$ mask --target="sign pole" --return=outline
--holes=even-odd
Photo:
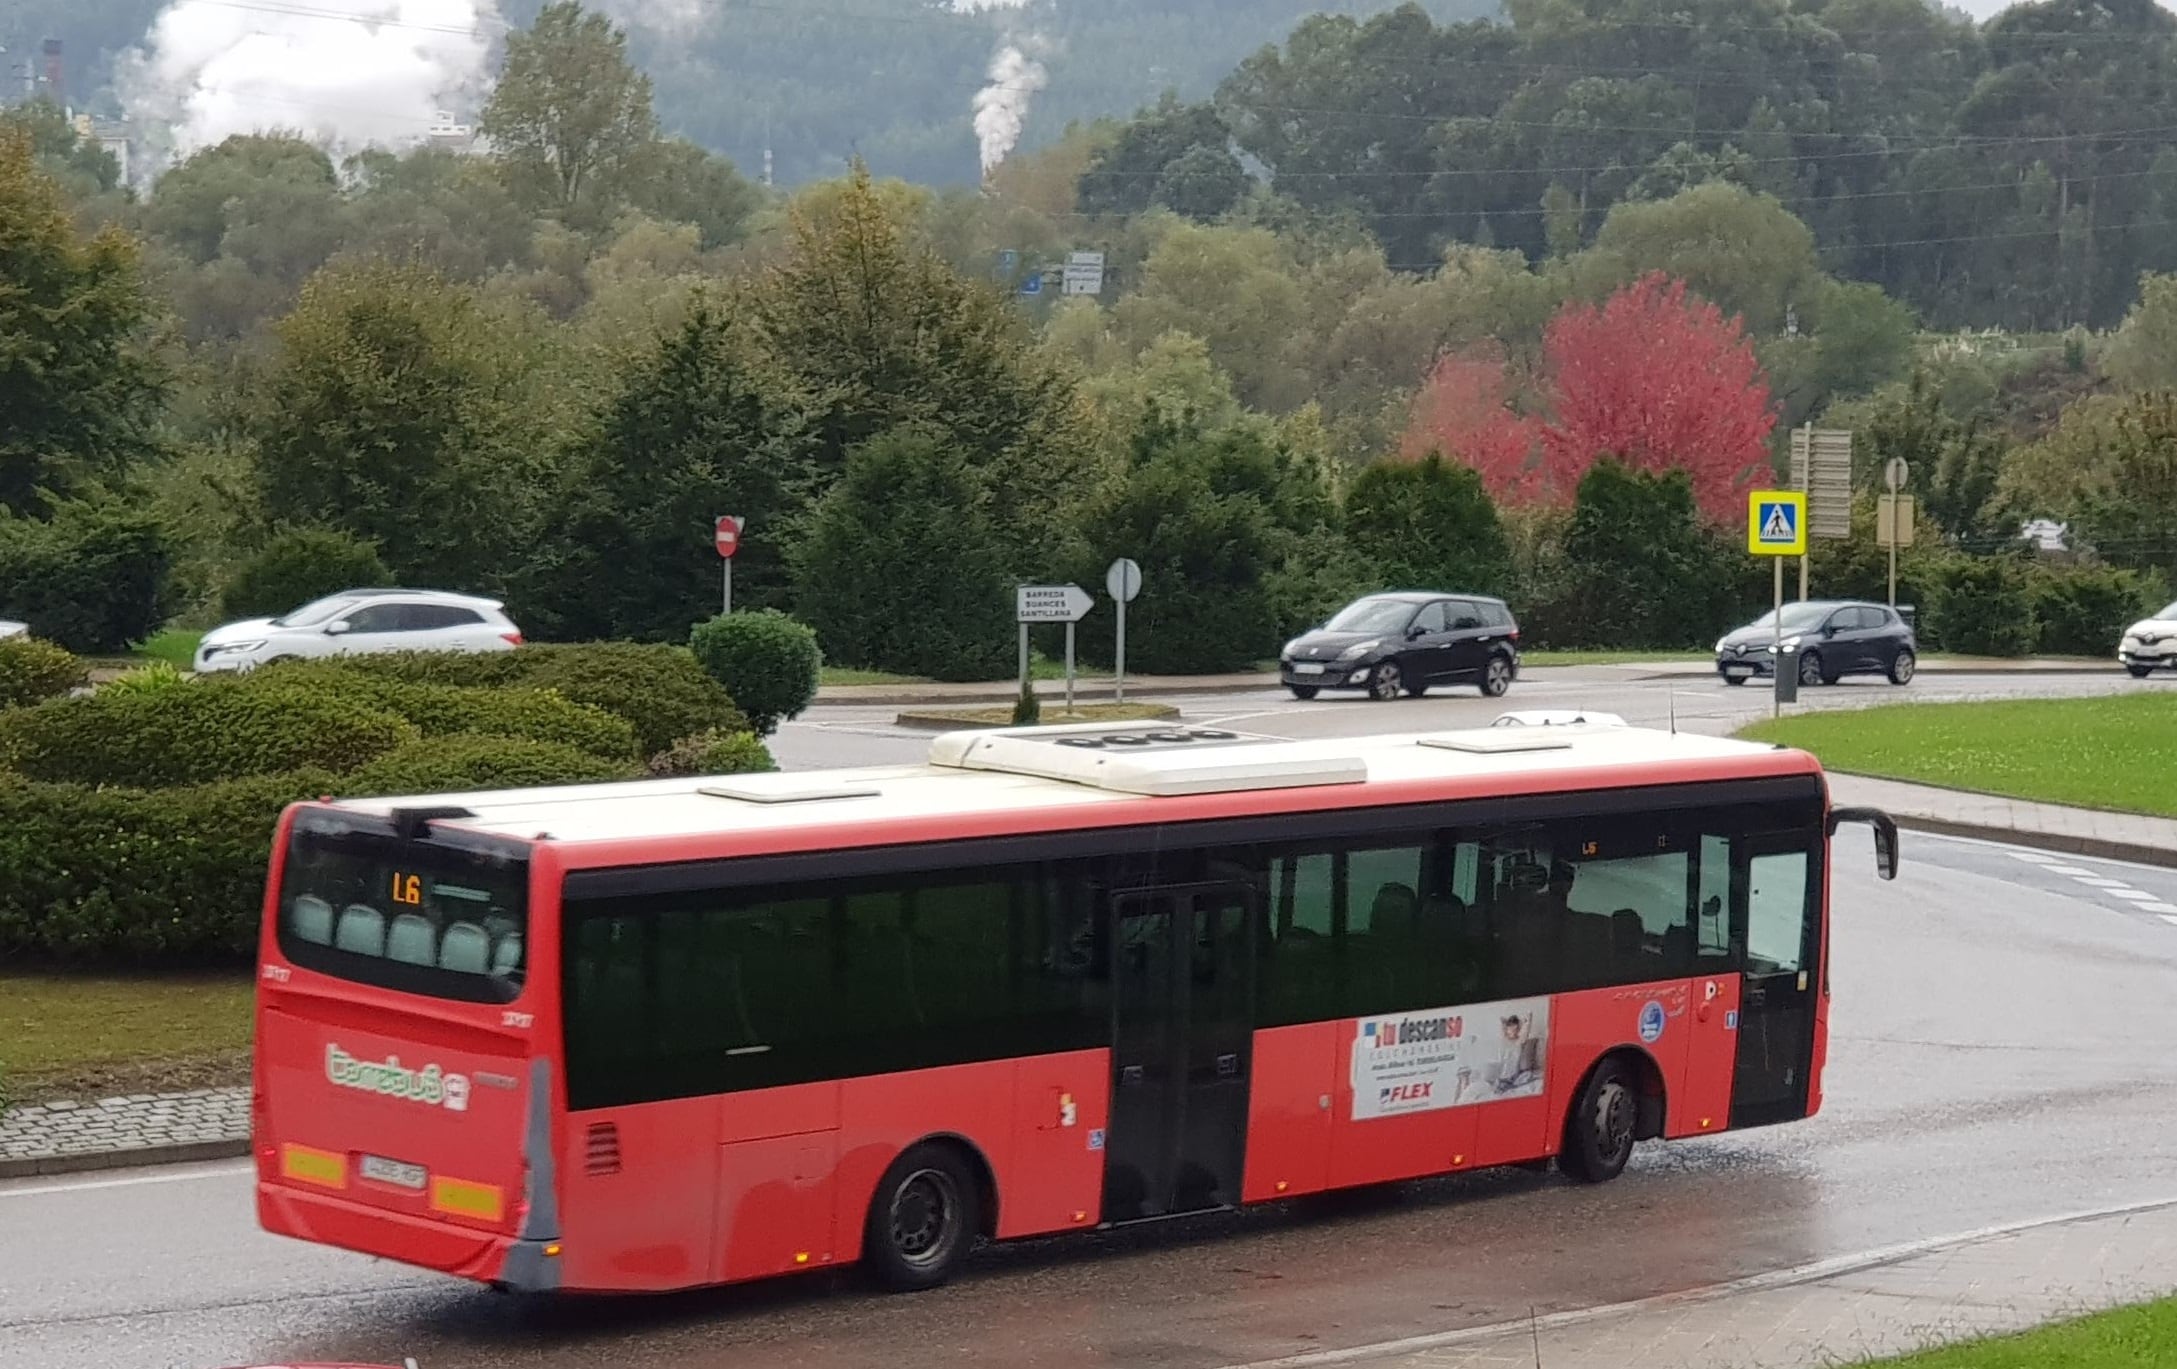
[[[1772,559],[1774,577],[1774,598],[1772,619],[1773,637],[1774,670],[1772,696],[1772,717],[1781,717],[1781,693],[1784,664],[1781,652],[1782,631],[1781,626],[1781,609],[1783,605],[1784,582],[1783,557],[1776,557]]]
[[[733,562],[731,558],[723,558],[722,562],[723,570],[723,583],[722,612],[730,615],[732,599],[732,579],[731,570]]]
[[[1116,604],[1115,662],[1115,699],[1123,704],[1126,673],[1126,628],[1128,604],[1139,594],[1142,586],[1142,577],[1139,565],[1130,558],[1116,559],[1107,569],[1106,588]]]
[[[1799,601],[1804,602],[1809,598],[1809,556],[1802,555],[1798,560],[1799,566],[1798,593],[1797,597]]]
[[[1019,643],[1018,652],[1019,686],[1021,694],[1025,696],[1030,687],[1029,627],[1025,620],[1019,624]]]
[[[1123,704],[1126,673],[1126,625],[1127,607],[1125,599],[1120,599],[1116,606],[1115,683],[1115,701]]]
[[[1067,712],[1071,714],[1074,709],[1075,659],[1075,623],[1070,621],[1066,623],[1065,695]]]

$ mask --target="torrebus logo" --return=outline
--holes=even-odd
[[[466,1109],[470,1084],[465,1075],[445,1073],[435,1062],[416,1070],[403,1066],[396,1055],[381,1061],[360,1060],[333,1043],[326,1048],[326,1073],[329,1081],[339,1087],[461,1111]]]

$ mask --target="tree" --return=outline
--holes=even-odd
[[[2003,443],[1975,417],[1960,420],[1946,409],[1943,395],[1923,371],[1916,371],[1903,388],[1885,392],[1864,421],[1866,461],[1858,473],[1861,484],[1869,485],[1893,458],[1907,462],[1909,489],[1918,495],[1926,519],[1952,543],[1976,539],[1988,531],[1997,500],[2004,455]]]
[[[763,192],[739,173],[732,162],[678,138],[653,143],[635,160],[635,171],[627,191],[631,207],[665,221],[696,225],[705,250],[736,242],[746,235],[749,220],[763,202]]]
[[[2120,327],[2107,355],[2106,367],[2110,376],[2128,389],[2139,390],[2177,387],[2177,274],[2147,274],[2140,280],[2140,295]]]
[[[46,512],[48,495],[64,495],[93,482],[118,476],[152,448],[151,421],[164,393],[165,375],[146,345],[151,308],[140,274],[137,244],[119,228],[108,228],[87,241],[79,240],[67,216],[56,183],[36,165],[30,137],[22,131],[0,125],[0,397],[0,509],[32,514]]]
[[[844,475],[817,506],[806,537],[793,550],[802,616],[816,629],[828,660],[949,680],[989,679],[1007,674],[1014,648],[1012,589],[1003,538],[992,524],[989,494],[964,451],[928,429],[903,429],[882,435],[852,452]]]
[[[1545,338],[1545,360],[1555,413],[1542,430],[1544,488],[1560,492],[1574,487],[1597,456],[1612,455],[1637,471],[1686,470],[1701,510],[1712,519],[1727,520],[1743,512],[1743,497],[1767,462],[1767,439],[1775,423],[1767,383],[1741,325],[1704,300],[1689,296],[1686,285],[1656,273],[1615,292],[1602,306],[1570,305],[1551,322]]]
[[[1509,591],[1510,557],[1506,536],[1479,473],[1432,453],[1417,462],[1380,461],[1355,476],[1343,506],[1349,547],[1385,584],[1501,595]]]
[[[2073,405],[2050,436],[2021,452],[2003,475],[2008,506],[2020,511],[2068,520],[2074,537],[2113,566],[2177,571],[2177,393],[2153,391],[2122,398],[2104,397]]]
[[[480,129],[508,170],[515,189],[532,204],[571,218],[587,210],[595,222],[604,219],[607,202],[627,190],[629,178],[658,137],[650,80],[629,64],[625,32],[603,15],[585,12],[578,0],[555,0],[540,11],[532,29],[510,33],[500,76],[480,121]]]
[[[1177,224],[1166,232],[1143,264],[1137,286],[1112,311],[1120,333],[1141,346],[1168,332],[1184,330],[1204,339],[1217,363],[1231,374],[1243,403],[1277,413],[1297,407],[1309,397],[1311,382],[1299,363],[1309,340],[1310,301],[1288,247],[1267,229],[1188,224]]]
[[[367,262],[326,269],[308,283],[295,310],[277,328],[279,351],[249,413],[265,514],[275,521],[337,528],[377,544],[387,566],[405,579],[457,589],[483,589],[499,584],[532,524],[539,453],[549,415],[530,388],[535,360],[504,319],[488,315],[471,295],[418,268]]]
[[[1212,105],[1183,105],[1168,92],[1161,102],[1124,126],[1111,144],[1093,154],[1079,181],[1078,200],[1081,212],[1093,214],[1135,214],[1157,205],[1188,218],[1207,223],[1229,211],[1247,189],[1247,174],[1231,150],[1231,132]]]
[[[1782,331],[1791,308],[1805,309],[1820,277],[1812,232],[1775,199],[1722,181],[1711,181],[1658,201],[1620,203],[1606,218],[1591,249],[1582,255],[1576,272],[1589,289],[1629,284],[1659,273],[1682,281],[1688,289],[1741,319],[1746,330],[1760,337]]]
[[[1409,459],[1447,455],[1477,472],[1488,493],[1499,499],[1525,499],[1534,497],[1541,472],[1534,466],[1537,426],[1511,408],[1511,386],[1502,350],[1492,343],[1478,343],[1440,358],[1414,399],[1402,450]]]
[[[1680,647],[1694,645],[1720,628],[1742,607],[1732,567],[1745,561],[1703,527],[1692,481],[1684,470],[1637,471],[1608,458],[1593,464],[1580,479],[1565,543],[1565,562],[1570,574],[1564,602],[1550,607],[1555,643],[1603,647]]]
[[[721,575],[710,535],[715,517],[727,512],[746,518],[751,533],[734,560],[736,602],[741,607],[781,607],[789,596],[784,549],[806,496],[810,461],[807,402],[763,348],[736,300],[701,297],[686,321],[628,364],[569,458],[565,480],[515,591],[524,622],[539,636],[578,640],[612,638],[666,641],[682,638]]]

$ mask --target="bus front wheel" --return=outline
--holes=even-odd
[[[871,1204],[864,1239],[864,1258],[880,1282],[901,1292],[933,1288],[947,1281],[966,1259],[981,1224],[979,1187],[957,1148],[927,1142],[903,1153],[881,1178]]]
[[[1606,1182],[1621,1173],[1630,1159],[1638,1131],[1640,1099],[1638,1080],[1622,1059],[1607,1058],[1598,1065],[1567,1119],[1558,1167],[1571,1178],[1588,1183]]]

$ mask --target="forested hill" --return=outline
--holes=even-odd
[[[1033,77],[1003,83],[1026,96],[1022,147],[1053,142],[1069,121],[1128,115],[1170,88],[1191,99],[1206,96],[1240,61],[1267,44],[1279,43],[1309,13],[1369,14],[1392,8],[1389,0],[921,0],[592,0],[629,25],[630,55],[655,81],[657,111],[664,128],[728,156],[752,176],[760,173],[766,140],[775,150],[775,178],[784,185],[840,174],[858,151],[877,173],[930,184],[974,184],[980,172],[972,104],[1001,48],[1014,44],[1042,67],[1043,88],[1025,92]],[[110,104],[114,57],[143,38],[161,8],[159,0],[7,0],[0,4],[0,68],[34,57],[42,38],[64,39],[75,103]],[[340,0],[253,0],[243,10],[273,17],[350,8]],[[1494,13],[1495,0],[1428,0],[1423,7],[1441,21]],[[542,0],[504,0],[497,11],[515,27],[532,24]],[[293,109],[267,108],[267,123],[294,122]]]

